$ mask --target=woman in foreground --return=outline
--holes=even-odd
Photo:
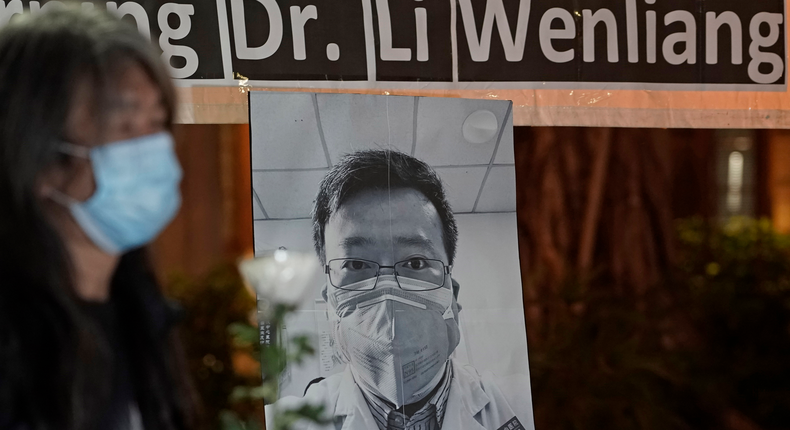
[[[135,28],[98,10],[87,11],[71,7],[18,17],[0,31],[0,429],[134,429],[184,429],[194,427],[195,403],[174,331],[175,310],[162,298],[143,249],[171,220],[180,206],[179,184],[181,175],[170,132],[174,108],[174,90],[157,54]]]

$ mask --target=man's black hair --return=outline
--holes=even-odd
[[[454,260],[458,234],[455,219],[446,197],[442,182],[434,170],[424,162],[400,152],[389,150],[363,150],[346,155],[340,162],[333,166],[321,182],[312,213],[313,227],[313,239],[316,252],[323,265],[326,263],[325,245],[325,227],[331,217],[347,200],[363,191],[370,190],[405,189],[414,189],[424,195],[435,207],[442,224],[442,236],[450,266]]]

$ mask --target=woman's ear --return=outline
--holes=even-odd
[[[37,185],[36,193],[37,197],[42,198],[40,199],[45,199],[49,198],[52,194],[52,192],[53,188],[49,184],[45,183],[41,180]]]
[[[55,165],[51,165],[39,173],[36,180],[35,191],[36,196],[41,199],[46,199],[50,198],[55,190],[58,190],[63,183],[64,172],[62,167]]]
[[[55,195],[66,195],[77,201],[84,201],[94,194],[96,187],[91,162],[87,159],[71,157],[64,157],[52,162],[38,173],[34,191],[39,199],[48,199]]]

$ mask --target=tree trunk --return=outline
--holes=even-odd
[[[590,288],[612,288],[617,295],[632,296],[636,305],[644,294],[657,284],[674,260],[674,218],[678,215],[700,214],[709,218],[715,209],[715,197],[712,170],[712,140],[710,131],[695,131],[652,129],[574,128],[550,127],[519,128],[515,133],[520,246],[526,312],[531,344],[539,344],[556,313],[570,311],[554,300],[569,281],[591,282]]]

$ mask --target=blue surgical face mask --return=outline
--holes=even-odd
[[[61,144],[61,151],[70,155],[89,159],[92,165],[96,188],[94,194],[83,203],[59,192],[54,192],[51,198],[69,209],[73,218],[91,240],[100,248],[109,254],[119,254],[150,242],[173,219],[181,204],[179,185],[182,176],[182,172],[174,150],[173,136],[167,131],[90,148],[68,143]]]

